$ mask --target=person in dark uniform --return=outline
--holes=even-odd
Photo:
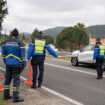
[[[46,42],[43,38],[42,36],[42,32],[41,31],[37,34],[37,38],[36,36],[35,40],[32,41],[32,43],[30,43],[28,50],[27,59],[29,63],[32,56],[31,65],[32,63],[33,75],[33,83],[31,87],[32,88],[37,88],[36,84],[38,71],[38,67],[39,67],[39,71],[38,82],[38,86],[40,89],[43,79],[44,66],[45,54],[45,49],[47,49],[49,53],[55,57],[59,57],[58,56],[55,52]]]
[[[95,48],[100,48],[98,47],[103,44],[100,42],[100,38],[97,38],[96,41]]]
[[[103,72],[102,65],[104,61],[105,57],[105,46],[101,44],[99,37],[96,41],[95,49],[94,52],[93,61],[94,63],[96,58],[96,62],[97,74],[97,78],[95,79],[102,79],[103,77]]]
[[[6,40],[4,42],[2,46],[2,54],[3,60],[6,65],[5,79],[4,86],[4,100],[11,99],[12,97],[10,95],[10,84],[13,77],[13,102],[21,102],[25,100],[23,98],[22,100],[19,96],[19,92],[20,78],[20,73],[21,73],[24,68],[25,70],[26,64],[26,55],[25,44],[20,40],[18,38],[19,33],[17,29],[14,29],[12,32],[12,36]]]

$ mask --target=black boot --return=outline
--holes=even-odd
[[[98,80],[102,79],[102,77],[98,77],[95,79],[100,79]]]
[[[32,84],[31,88],[36,89],[37,88],[36,84]]]
[[[12,96],[7,96],[9,97],[4,97],[4,100],[12,99]]]
[[[103,76],[101,76],[101,79],[103,79]]]
[[[14,103],[19,102],[23,102],[25,100],[21,98],[18,98],[13,100]]]
[[[38,85],[38,88],[41,88],[41,83],[39,81]]]

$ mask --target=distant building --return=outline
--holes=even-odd
[[[90,38],[90,42],[91,44],[95,44],[96,42],[96,38]],[[101,41],[102,44],[105,44],[105,38],[102,38]]]

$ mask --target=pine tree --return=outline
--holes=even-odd
[[[64,29],[57,35],[56,42],[56,47],[60,49],[64,49],[65,50],[73,52],[71,51],[78,49],[79,49],[84,46],[85,46],[89,43],[89,39],[87,34],[81,27],[77,27],[76,26],[72,27],[68,27]]]
[[[35,38],[38,33],[39,32],[37,28],[36,27],[31,36],[32,41],[34,38],[35,40]]]
[[[22,40],[25,40],[26,39],[24,34],[23,33]]]

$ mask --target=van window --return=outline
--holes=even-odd
[[[85,47],[84,46],[83,51],[90,51],[94,50],[94,45],[89,45]]]

